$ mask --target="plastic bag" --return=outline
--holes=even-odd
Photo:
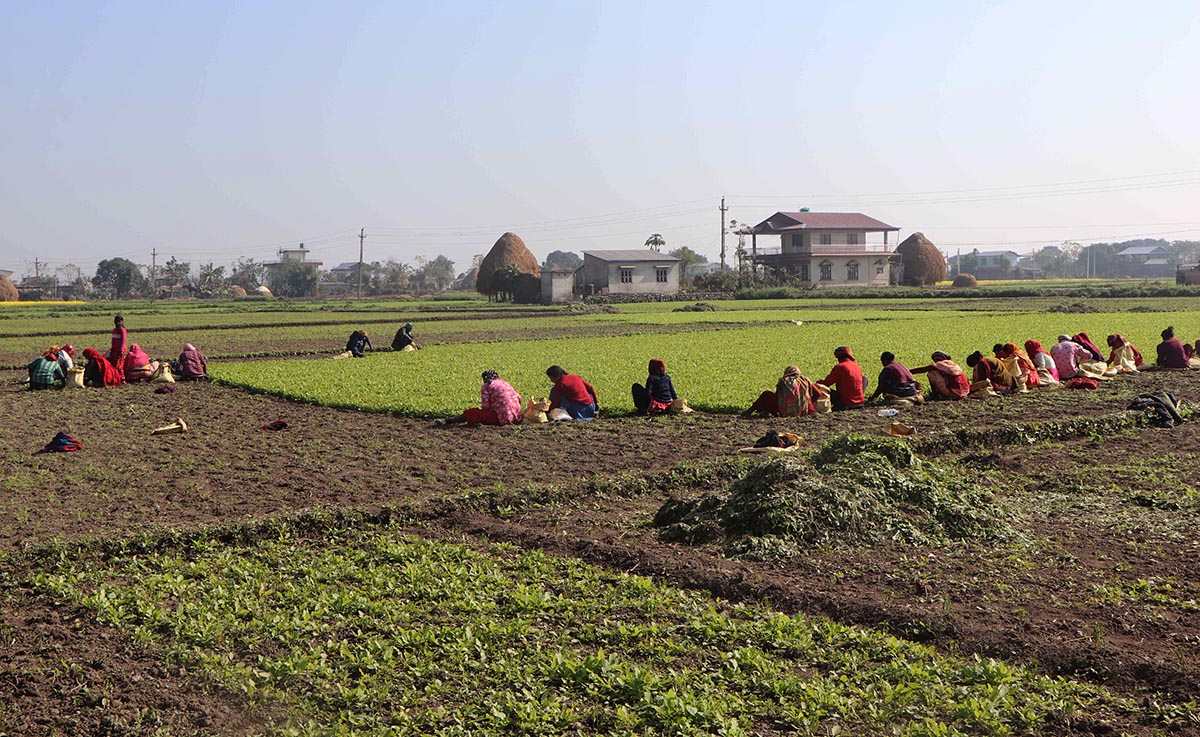
[[[566,410],[560,407],[561,408],[555,408],[549,411],[548,418],[551,421],[556,421],[571,420],[572,418]]]
[[[549,399],[542,397],[531,397],[528,401],[527,405],[523,413],[524,420],[528,422],[540,423],[544,423],[548,421],[547,412],[550,407],[550,403]]]
[[[168,363],[165,361],[159,365],[158,369],[154,372],[149,381],[152,383],[175,384],[175,378]]]

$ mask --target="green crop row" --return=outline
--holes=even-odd
[[[947,350],[961,363],[971,350],[989,351],[994,343],[1036,337],[1049,346],[1059,332],[1087,331],[1100,340],[1109,332],[1121,332],[1152,357],[1163,315],[1130,313],[1071,315],[1028,314],[1020,315],[931,313],[927,319],[877,320],[854,323],[816,322],[697,332],[434,345],[418,352],[369,356],[360,360],[269,361],[211,366],[212,376],[229,383],[302,401],[423,416],[455,413],[478,402],[481,371],[497,369],[523,396],[547,394],[550,385],[543,372],[552,363],[582,375],[597,387],[602,407],[619,412],[632,410],[629,385],[645,379],[648,358],[664,358],[678,392],[697,407],[718,412],[746,408],[761,390],[773,388],[784,367],[797,362],[809,377],[822,380],[834,363],[833,348],[849,344],[869,376],[878,372],[878,354],[888,349],[909,366],[922,365],[934,350]]]
[[[61,561],[57,571],[35,575],[33,585],[55,597],[87,608],[139,641],[281,715],[268,733],[294,735],[560,735],[740,735],[784,732],[792,734],[998,735],[1046,733],[1082,716],[1096,723],[1138,715],[1138,707],[1105,691],[984,658],[955,658],[893,637],[813,618],[724,603],[702,594],[663,587],[646,578],[604,571],[577,561],[495,545],[480,552],[463,546],[413,539],[388,531],[344,531],[316,541],[286,533],[251,547],[225,547],[208,542],[185,554],[173,551],[107,559],[103,564]]]

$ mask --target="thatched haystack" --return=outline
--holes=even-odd
[[[254,291],[257,295],[268,298],[273,297],[273,293],[266,285],[261,285],[256,287]]]
[[[0,274],[0,301],[8,302],[9,301],[19,301],[19,294],[17,289],[10,279],[6,275]]]
[[[514,233],[506,232],[499,238],[480,264],[475,284],[476,290],[492,299],[498,295],[507,295],[515,302],[540,303],[540,267],[538,261],[528,249],[521,238]]]
[[[242,286],[238,285],[232,285],[231,290],[232,296],[236,298],[245,297],[247,296],[247,292]]]
[[[932,242],[919,232],[915,232],[897,246],[896,251],[901,257],[903,269],[903,284],[911,286],[932,286],[946,277],[947,269],[945,258]]]
[[[957,288],[974,288],[978,286],[978,281],[974,274],[967,273],[961,273],[956,276],[952,284],[952,287]]]

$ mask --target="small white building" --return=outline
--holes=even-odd
[[[541,289],[542,303],[547,305],[564,303],[572,301],[574,297],[575,271],[568,269],[561,269],[556,267],[541,270]]]
[[[576,289],[583,294],[676,294],[680,287],[680,260],[648,249],[584,251],[584,264],[576,273]]]

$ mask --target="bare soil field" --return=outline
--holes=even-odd
[[[290,515],[313,509],[388,510],[425,536],[503,540],[715,592],[726,599],[763,601],[780,610],[819,613],[840,621],[876,627],[953,652],[1001,657],[1166,704],[1200,698],[1200,538],[1191,527],[1200,487],[1200,426],[1165,429],[1115,422],[1133,394],[1166,385],[1187,397],[1200,397],[1200,373],[1150,374],[1119,380],[1097,390],[934,405],[906,412],[937,461],[985,481],[1012,513],[1020,539],[996,545],[820,547],[785,561],[753,562],[727,559],[716,546],[664,543],[649,522],[667,497],[628,479],[654,479],[680,463],[727,460],[768,429],[793,429],[814,446],[840,432],[880,433],[885,423],[871,410],[783,421],[700,414],[668,418],[618,417],[590,423],[494,428],[434,428],[428,421],[294,404],[213,384],[180,384],[175,394],[155,394],[145,385],[63,392],[27,392],[12,371],[1,375],[3,481],[0,508],[0,723],[20,725],[15,734],[250,733],[261,718],[234,695],[215,693],[196,676],[93,622],[88,615],[37,597],[21,579],[49,544],[95,537],[126,538],[165,529],[187,530]],[[84,443],[79,453],[34,454],[61,429]],[[1013,427],[1064,427],[1061,438],[1016,443]],[[188,433],[152,437],[149,431],[180,416],[188,422]],[[965,428],[976,432],[972,445],[933,441]],[[289,425],[276,433],[258,428],[279,418]],[[1067,428],[1069,421],[1090,418],[1098,423]]]

